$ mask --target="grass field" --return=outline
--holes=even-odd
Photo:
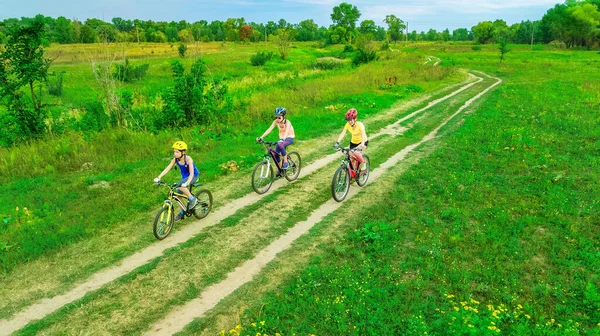
[[[502,65],[497,50],[490,46],[474,52],[469,46],[436,44],[400,46],[379,61],[356,69],[317,71],[308,66],[318,58],[337,54],[341,50],[318,50],[307,44],[294,49],[289,62],[276,62],[264,69],[251,67],[247,59],[256,49],[250,45],[206,45],[206,57],[215,73],[230,79],[233,94],[251,103],[243,131],[193,128],[151,134],[112,130],[92,135],[69,133],[18,148],[2,149],[0,208],[5,222],[0,234],[2,268],[0,318],[7,318],[39,299],[63,293],[96,272],[153,243],[150,225],[152,213],[164,196],[148,182],[165,166],[170,142],[179,137],[191,143],[206,185],[215,192],[218,207],[251,191],[247,174],[262,153],[251,140],[266,128],[272,106],[290,105],[296,133],[303,136],[297,147],[309,164],[327,153],[344,122],[340,116],[349,106],[357,107],[371,134],[448,92],[442,88],[466,80],[459,68],[481,71],[502,78],[504,82],[440,130],[442,136],[421,147],[404,162],[330,214],[249,282],[184,329],[183,334],[267,335],[398,334],[473,334],[596,335],[600,329],[600,204],[598,200],[600,139],[598,109],[600,102],[600,60],[595,52],[533,50],[515,45]],[[330,179],[337,162],[273,193],[166,253],[161,257],[21,330],[20,334],[77,334],[84,330],[96,334],[138,334],[219,281],[330,198]],[[419,140],[470,98],[494,82],[489,78],[402,124],[407,130],[399,135],[383,135],[369,153],[374,168],[405,147]],[[130,51],[133,59],[153,64],[147,81],[134,84],[150,96],[169,76],[159,65],[168,65],[169,48],[148,45],[141,51]],[[72,67],[84,77],[87,66],[76,56],[86,52],[83,45],[62,53],[55,67]],[[392,75],[400,80],[388,90],[377,84]],[[422,64],[428,54],[443,59],[439,67]],[[235,159],[240,168],[235,172],[222,169],[221,164]],[[395,111],[394,107],[420,97],[425,101]],[[75,95],[65,92],[64,103],[77,104]],[[25,160],[34,171],[15,169]],[[89,188],[104,180],[110,189]],[[94,84],[90,75],[76,82]],[[92,168],[82,169],[84,162],[94,162]]]

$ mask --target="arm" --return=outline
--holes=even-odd
[[[270,127],[266,130],[260,138],[262,139],[263,138],[268,135],[272,131],[275,126],[275,122],[274,120]]]
[[[365,129],[364,124],[361,124],[361,130],[362,136],[361,147],[364,148],[367,146],[365,144],[367,140],[368,141]]]
[[[186,156],[186,160],[188,165],[189,174],[190,172],[188,179],[186,183],[186,187],[190,185],[194,177],[194,162],[192,158],[188,156]]]
[[[162,177],[163,176],[167,174],[171,169],[175,163],[175,159],[172,159],[168,166],[161,172],[157,178],[160,180]]]
[[[346,128],[344,127],[337,140],[336,143],[338,143],[342,140],[346,133]]]

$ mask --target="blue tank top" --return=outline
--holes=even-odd
[[[190,174],[189,173],[189,168],[187,163],[187,159],[186,162],[184,164],[180,164],[179,162],[180,161],[176,159],[175,162],[179,168],[181,173],[182,179],[188,178]],[[198,177],[199,176],[199,172],[194,162],[193,172],[194,170],[194,177]]]

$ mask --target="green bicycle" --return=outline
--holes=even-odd
[[[193,194],[197,199],[196,205],[191,209],[187,209],[187,198],[184,194],[180,192],[176,183],[172,184],[168,184],[158,180],[157,185],[166,186],[169,190],[167,198],[164,202],[162,207],[157,214],[154,221],[153,230],[155,237],[160,240],[166,238],[170,233],[173,226],[175,214],[174,203],[175,201],[183,209],[185,209],[184,217],[189,217],[193,215],[197,218],[201,219],[207,216],[212,208],[213,198],[211,193],[208,189],[203,189]],[[192,192],[193,187],[199,187],[203,184],[195,183],[189,187],[190,192]]]

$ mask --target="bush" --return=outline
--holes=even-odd
[[[345,45],[343,51],[345,53],[350,53],[355,51],[353,46],[351,45]]]
[[[362,49],[358,49],[357,53],[354,56],[352,61],[353,65],[357,66],[357,65],[369,63],[369,62],[377,59],[377,55],[375,51],[371,51],[369,52],[361,48]]]
[[[268,61],[272,59],[275,54],[272,52],[258,52],[258,53],[252,56],[250,60],[252,65],[255,66],[262,66]]]
[[[109,124],[109,116],[105,113],[104,108],[101,102],[97,101],[93,101],[83,106],[84,112],[76,127],[79,131],[100,131],[106,128]]]
[[[54,73],[49,75],[57,78],[57,79],[52,81],[48,80],[47,83],[48,92],[50,95],[57,96],[62,96],[63,80],[63,76],[64,78],[65,71]]]
[[[479,45],[474,45],[473,47],[472,45],[472,50],[475,51],[479,51],[481,50],[481,46]]]
[[[547,44],[550,46],[556,49],[566,49],[566,44],[562,41],[558,40],[554,40]]]
[[[380,49],[381,51],[385,51],[390,50],[390,47],[388,42],[384,42],[381,47]]]
[[[130,65],[129,60],[125,58],[125,64],[115,64],[115,71],[112,75],[118,80],[126,82],[131,82],[137,80],[143,79],[145,76],[149,68],[149,64],[144,64],[137,66]]]
[[[313,64],[313,68],[319,69],[322,70],[333,70],[341,68],[345,65],[342,61],[334,59],[319,59]]]
[[[178,52],[180,57],[183,58],[185,58],[185,55],[187,51],[187,46],[185,44],[181,43],[178,48]]]

